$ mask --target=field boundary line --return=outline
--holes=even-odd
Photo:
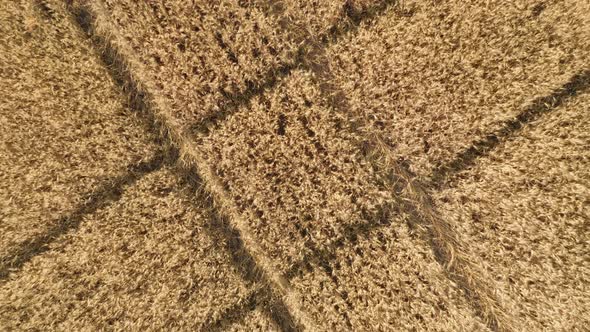
[[[335,82],[334,76],[330,69],[325,48],[318,42],[316,47],[309,52],[310,56],[306,60],[305,67],[313,74],[322,94],[326,97],[330,106],[334,111],[347,117],[350,124],[347,129],[353,132],[358,132],[367,139],[355,143],[363,153],[367,159],[383,173],[388,181],[387,186],[396,192],[400,197],[399,201],[391,203],[390,209],[395,209],[395,204],[399,204],[401,209],[410,215],[410,226],[418,231],[421,236],[430,246],[436,260],[441,266],[447,277],[458,285],[462,289],[475,313],[493,331],[510,331],[514,325],[510,316],[503,311],[492,291],[483,280],[481,271],[473,264],[464,244],[460,242],[459,238],[450,225],[439,217],[428,193],[425,186],[409,170],[405,165],[389,157],[388,148],[377,135],[368,135],[359,129],[365,121],[360,117],[353,116],[348,100],[345,94]],[[381,225],[370,222],[365,228],[359,228],[365,234]],[[387,212],[389,208],[385,207],[383,211]],[[358,234],[352,233],[352,238]]]
[[[379,213],[366,224],[350,226],[343,231],[344,235],[328,248],[312,250],[284,274],[289,280],[305,270],[311,262],[321,266],[334,259],[334,252],[350,242],[354,243],[361,236],[366,236],[373,230],[390,225],[388,217],[394,210],[409,212],[412,217],[411,227],[422,232],[422,236],[430,243],[438,263],[442,265],[449,278],[458,284],[472,302],[476,310],[493,331],[510,331],[515,324],[512,318],[498,305],[498,301],[482,280],[478,280],[481,272],[474,268],[473,258],[468,255],[464,245],[458,240],[458,236],[451,226],[439,217],[427,191],[441,188],[428,182],[421,182],[416,175],[412,174],[406,164],[388,159],[388,146],[377,137],[370,137],[367,141],[357,142],[367,157],[382,170],[390,170],[388,175],[390,188],[403,198],[382,206]],[[530,122],[535,120],[589,87],[590,70],[573,76],[570,81],[550,95],[536,99],[533,105],[542,105],[534,108],[530,107],[517,117],[506,122],[506,128],[500,130],[501,135],[496,135],[491,139],[494,143],[485,151],[473,157],[472,163],[479,157],[483,156]],[[347,105],[343,97],[327,77],[320,73],[318,83],[324,85],[324,94],[332,99],[331,106],[338,110]],[[323,63],[310,70],[318,71],[328,67]],[[358,130],[359,122],[353,121],[352,130]],[[459,171],[470,166],[464,163],[464,168],[454,170]],[[453,175],[453,171],[449,169],[447,176]],[[550,104],[541,101],[552,100]],[[468,275],[476,276],[475,280]],[[477,304],[485,301],[485,305]]]
[[[231,263],[236,269],[242,280],[248,285],[256,287],[256,290],[246,297],[255,296],[252,300],[256,306],[263,302],[262,308],[266,315],[270,318],[284,331],[290,331],[298,328],[296,320],[285,303],[281,300],[283,295],[274,288],[272,282],[268,280],[266,273],[257,263],[255,257],[251,254],[242,238],[240,231],[231,225],[231,221],[222,215],[216,206],[213,197],[205,190],[203,181],[198,175],[196,167],[183,163],[177,163],[173,171],[182,181],[182,186],[190,190],[185,194],[189,202],[199,209],[206,209],[208,221],[204,228],[208,235],[219,243],[223,243],[224,249],[231,256]],[[209,329],[227,325],[229,321],[237,321],[251,310],[248,305],[239,309],[237,304],[233,309],[223,314],[216,320],[203,323],[203,332]],[[196,204],[201,201],[203,205]]]
[[[220,111],[211,114],[205,117],[200,121],[191,126],[188,130],[188,134],[200,134],[207,133],[214,127],[224,120],[237,112],[242,107],[249,104],[252,99],[268,90],[272,89],[280,82],[282,78],[287,77],[292,71],[303,67],[309,52],[313,51],[318,47],[325,47],[337,42],[339,39],[349,33],[354,33],[363,22],[367,22],[376,18],[383,14],[387,9],[396,5],[399,0],[382,0],[376,5],[361,12],[356,12],[349,8],[351,0],[347,0],[341,14],[342,18],[326,32],[315,37],[311,36],[298,36],[301,46],[296,50],[294,58],[290,61],[282,64],[269,70],[259,84],[250,84],[246,90],[240,93],[234,94],[230,94],[224,93],[225,103]],[[281,14],[269,8],[269,12],[266,16],[275,16]],[[292,26],[281,29],[285,31],[294,31],[297,27]],[[222,45],[222,48],[226,49],[228,45]]]
[[[229,232],[239,239],[253,261],[245,265],[256,269],[247,273],[255,276],[260,283],[268,285],[268,289],[272,291],[272,302],[275,306],[266,312],[285,330],[299,331],[304,327],[310,330],[317,330],[316,326],[301,307],[297,295],[292,292],[288,281],[275,271],[271,262],[259,246],[248,223],[244,220],[237,208],[225,193],[225,189],[211,168],[198,153],[198,147],[188,139],[186,133],[174,129],[173,120],[164,113],[170,109],[162,99],[151,94],[146,86],[150,80],[143,80],[141,64],[133,62],[126,55],[129,51],[113,36],[107,22],[100,22],[96,14],[103,10],[98,3],[85,3],[79,7],[74,5],[71,0],[65,0],[71,14],[84,33],[89,36],[99,56],[115,80],[129,97],[135,111],[147,119],[152,125],[164,144],[178,151],[179,159],[177,163],[190,172],[190,176],[203,185],[207,196],[211,196],[211,208],[219,212],[221,218],[228,221]]]
[[[444,165],[438,168],[430,175],[428,183],[430,188],[439,189],[444,186],[447,180],[454,175],[468,168],[474,164],[476,160],[488,154],[508,139],[513,136],[528,124],[540,118],[586,90],[590,88],[590,70],[585,70],[575,74],[564,84],[548,95],[534,99],[528,107],[515,117],[503,122],[500,128],[471,143],[470,147],[455,156],[455,158]]]
[[[98,188],[82,195],[83,203],[79,205],[67,215],[57,219],[57,224],[38,236],[15,249],[10,253],[0,258],[0,282],[8,277],[10,273],[18,271],[29,261],[36,256],[50,250],[48,245],[64,234],[77,229],[80,225],[84,216],[92,213],[117,201],[121,196],[126,187],[132,185],[146,175],[159,170],[165,165],[169,165],[175,163],[178,156],[175,150],[163,145],[163,150],[158,148],[150,159],[127,165],[125,174],[116,175],[102,181]],[[46,24],[50,24],[55,15],[55,9],[45,0],[34,0],[32,5],[37,14],[46,19]],[[150,135],[148,139],[158,146],[162,146],[162,142],[156,137]],[[127,108],[133,108],[129,100],[125,100],[123,106]],[[71,25],[76,26],[75,21],[70,19]],[[147,121],[140,121],[141,125],[146,125]],[[67,13],[66,8],[62,8]]]
[[[35,238],[21,245],[10,253],[1,258],[0,265],[0,282],[6,280],[11,273],[18,271],[28,262],[35,257],[40,255],[45,252],[50,250],[49,245],[55,241],[63,235],[78,229],[84,220],[84,217],[110,205],[117,202],[127,188],[135,183],[145,176],[162,168],[162,166],[170,161],[163,153],[159,152],[149,160],[128,166],[126,172],[121,175],[106,179],[94,190],[89,193],[81,196],[86,197],[81,204],[67,215],[59,218],[54,226]]]

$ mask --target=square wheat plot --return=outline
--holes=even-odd
[[[480,160],[476,166],[459,174],[451,180],[452,185],[434,196],[442,216],[454,224],[473,254],[484,261],[487,272],[496,282],[489,286],[496,290],[500,301],[528,330],[584,331],[590,322],[588,282],[590,278],[590,249],[587,229],[590,225],[590,123],[590,94],[586,93],[576,98],[523,129],[522,133]]]
[[[343,228],[369,222],[380,215],[380,210],[393,195],[380,186],[380,179],[368,162],[364,160],[350,133],[338,129],[339,119],[330,108],[326,107],[325,100],[307,72],[296,71],[273,90],[254,98],[251,104],[242,108],[209,133],[196,136],[200,151],[219,177],[228,194],[248,220],[264,248],[275,261],[279,271],[284,271],[299,261],[308,250],[308,245],[319,246],[327,245],[343,236]]]
[[[185,186],[168,168],[147,175],[135,184],[127,188],[119,201],[86,216],[80,228],[61,237],[50,245],[50,250],[34,258],[20,271],[11,275],[10,279],[0,287],[0,330],[22,329],[81,330],[199,330],[203,323],[214,321],[220,318],[223,311],[248,295],[252,285],[243,281],[232,264],[232,258],[224,244],[225,240],[212,236],[209,230],[209,207],[196,204]],[[261,312],[259,319],[266,319]]]
[[[408,160],[413,171],[421,176],[426,177],[477,141],[501,127],[503,122],[515,118],[538,98],[549,95],[564,85],[575,75],[588,68],[590,60],[590,4],[586,1],[553,1],[545,2],[520,1],[409,1],[393,7],[371,25],[365,27],[327,50],[328,61],[337,85],[348,99],[351,113],[363,123],[365,132],[378,135],[389,147],[394,157]]]
[[[237,65],[230,60],[226,52],[217,41],[213,32],[217,29],[217,22],[211,14],[213,3],[199,2],[191,6],[182,6],[180,1],[153,2],[119,1],[99,1],[95,2],[84,2],[74,8],[90,11],[95,18],[92,22],[96,34],[113,45],[135,81],[142,88],[158,98],[167,102],[171,107],[184,110],[173,114],[176,126],[181,126],[198,121],[210,114],[219,111],[221,98],[225,94],[235,93],[245,88],[244,79]]]
[[[378,175],[360,153],[353,134],[341,128],[344,121],[329,107],[308,72],[296,71],[275,89],[255,98],[251,104],[230,117],[212,132],[199,138],[203,153],[222,181],[231,199],[235,202],[253,230],[255,238],[280,272],[285,272],[305,259],[315,268],[311,271],[300,270],[290,284],[303,299],[302,305],[316,323],[327,330],[338,329],[370,329],[390,327],[407,327],[419,324],[438,324],[442,327],[475,326],[484,329],[460,295],[459,290],[447,280],[426,244],[410,237],[403,218],[384,219],[385,211],[394,198],[392,192],[384,187]],[[343,242],[351,230],[367,227],[376,231],[358,235],[359,243],[356,247]],[[317,262],[325,259],[316,252],[338,252],[331,261]],[[400,234],[391,234],[390,229],[381,229],[383,223],[390,223]],[[331,279],[327,264],[340,281]],[[380,238],[384,243],[374,248],[370,243],[378,243]]]
[[[0,263],[10,265],[14,254],[61,223],[69,215],[81,207],[98,191],[128,174],[128,168],[153,158],[155,150],[150,138],[125,105],[125,101],[87,41],[83,39],[77,27],[73,25],[61,3],[47,2],[45,6],[37,6],[28,1],[4,1],[0,17],[0,69],[0,175]]]

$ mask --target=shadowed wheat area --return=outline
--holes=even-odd
[[[0,98],[0,330],[15,330],[384,331],[584,331],[590,321],[590,277],[588,232],[590,216],[590,135],[590,4],[585,1],[440,1],[344,0],[314,1],[210,0],[178,1],[0,0]]]

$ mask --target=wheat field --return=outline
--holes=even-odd
[[[569,0],[481,0],[466,2],[451,0],[326,0],[267,1],[257,0],[0,0],[0,235],[0,331],[60,330],[341,331],[587,331],[590,319],[590,2]]]

